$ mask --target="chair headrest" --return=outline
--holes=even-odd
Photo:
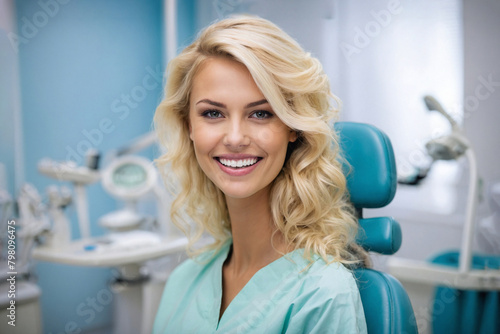
[[[387,135],[377,128],[369,124],[350,122],[337,122],[334,127],[338,134],[340,139],[340,146],[342,153],[350,166],[345,166],[344,171],[347,176],[347,184],[350,195],[350,199],[354,206],[359,209],[366,208],[378,208],[383,207],[390,203],[395,195],[397,183],[396,167],[392,145]]]
[[[359,219],[359,228],[357,237],[357,241],[365,250],[387,255],[391,255],[395,253],[400,249],[402,242],[402,232],[399,223],[391,217],[375,217],[369,218]]]

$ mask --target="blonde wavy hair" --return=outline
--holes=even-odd
[[[246,16],[239,16],[222,20],[211,25],[201,32],[197,39],[168,64],[165,97],[156,110],[154,124],[161,144],[167,151],[156,161],[169,189],[175,191],[176,197],[171,206],[171,220],[190,238],[188,249],[192,255],[211,249],[219,249],[231,235],[231,225],[224,195],[203,172],[197,162],[188,128],[190,92],[196,73],[209,57],[226,57],[244,64],[275,113],[287,126],[297,132],[299,138],[289,146],[285,163],[282,170],[273,182],[271,189],[270,206],[276,230],[282,232],[286,243],[294,249],[304,248],[306,258],[311,259],[311,254],[318,254],[327,262],[337,261],[346,264],[353,264],[367,259],[364,252],[355,242],[358,225],[354,210],[348,200],[345,177],[342,170],[337,137],[329,124],[336,116],[340,102],[330,91],[329,82],[319,61],[303,50],[298,43],[274,24],[262,18]],[[193,245],[207,231],[214,239],[213,243],[202,249],[194,250]]]

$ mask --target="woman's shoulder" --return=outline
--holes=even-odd
[[[339,262],[325,263],[322,259],[318,259],[312,266],[312,276],[317,275],[324,280],[332,281],[330,280],[334,278],[337,283],[346,283],[350,284],[355,282],[353,271],[347,268],[346,266]]]
[[[313,290],[317,292],[320,290],[323,292],[330,291],[328,295],[340,293],[342,294],[349,293],[349,294],[353,293],[357,295],[359,293],[355,277],[352,271],[339,262],[326,263],[320,256],[313,256],[312,262],[303,258],[302,254],[299,252],[296,256],[296,262],[306,266],[300,276],[302,276],[302,283],[306,290]]]
[[[321,257],[315,256],[312,263],[305,259],[299,264],[308,263],[308,268],[299,272],[299,279],[295,281],[294,294],[287,309],[290,319],[285,325],[286,328],[302,328],[305,332],[366,333],[366,326],[363,309],[355,277],[352,271],[339,262],[326,263]]]

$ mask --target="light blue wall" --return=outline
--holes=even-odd
[[[127,143],[150,130],[155,108],[161,97],[162,65],[162,0],[119,0],[16,0],[19,43],[19,56],[26,174],[24,178],[43,193],[49,184],[63,184],[40,175],[35,168],[39,160],[46,157],[58,160],[70,159],[83,164],[85,150],[93,146],[104,154]],[[42,293],[41,301],[45,333],[64,333],[110,326],[112,317],[112,303],[101,303],[110,292],[107,282],[114,274],[109,269],[71,266],[40,262],[35,267]],[[104,231],[96,224],[97,218],[116,208],[116,202],[105,193],[99,183],[87,188],[92,235],[101,235]],[[179,40],[183,41],[193,36],[193,1],[179,1]],[[79,237],[74,209],[70,209],[73,237]],[[145,154],[152,158],[155,150],[150,150]],[[97,300],[97,306],[92,305],[92,300]]]
[[[177,7],[178,17],[177,26],[178,32],[177,36],[178,42],[178,51],[180,51],[191,43],[195,39],[198,32],[197,29],[197,0],[177,0]]]
[[[14,194],[15,185],[14,178],[15,159],[14,140],[14,117],[19,107],[18,102],[19,96],[17,58],[16,50],[12,46],[9,36],[10,31],[14,22],[12,8],[7,1],[0,2],[0,20],[4,20],[0,24],[0,162],[3,166],[5,175],[2,175],[2,170],[0,170],[0,188],[5,187],[4,189],[10,194]],[[4,226],[4,222],[0,222],[0,226]]]
[[[144,88],[143,80],[151,72],[157,71],[159,77],[163,71],[158,68],[162,62],[161,48],[162,42],[161,1],[101,1],[93,0],[81,1],[73,0],[64,5],[59,4],[59,11],[24,44],[20,45],[20,64],[24,138],[26,162],[26,179],[35,181],[40,188],[54,181],[39,177],[36,167],[37,162],[45,156],[61,160],[70,158],[81,164],[86,148],[93,147],[105,153],[150,130],[152,116],[161,93],[160,84],[151,90]],[[28,22],[35,24],[42,10],[38,1],[17,1],[18,29],[20,35],[30,30]],[[148,79],[146,86],[152,86],[157,82]],[[98,186],[89,188],[89,192],[95,191]]]

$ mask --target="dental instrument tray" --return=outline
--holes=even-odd
[[[112,233],[104,236],[77,240],[61,247],[48,247],[44,246],[38,247],[33,251],[33,258],[39,260],[71,265],[108,267],[139,263],[179,252],[184,251],[187,244],[187,238],[171,237],[161,237],[157,234],[148,231],[138,230],[124,232]]]

